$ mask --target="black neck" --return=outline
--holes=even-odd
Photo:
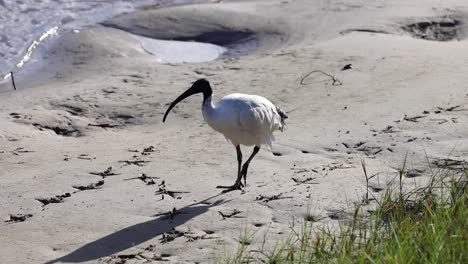
[[[204,101],[210,97],[211,95],[212,97],[212,88],[210,86],[206,86],[202,88],[204,89],[202,91],[203,95],[203,101]]]

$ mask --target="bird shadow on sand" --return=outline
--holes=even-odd
[[[127,227],[89,243],[62,257],[49,261],[43,264],[50,264],[60,262],[65,262],[74,263],[90,261],[109,256],[127,249],[134,247],[183,224],[196,217],[207,212],[211,208],[228,202],[221,199],[211,203],[207,202],[221,194],[217,194],[200,202],[193,203],[176,211],[181,212],[172,219],[168,219],[168,217],[163,215],[151,220]]]

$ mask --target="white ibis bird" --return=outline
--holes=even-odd
[[[285,121],[288,117],[281,109],[277,107],[267,99],[260,96],[236,93],[228,95],[219,100],[216,105],[213,104],[212,99],[213,92],[209,82],[205,79],[199,79],[193,83],[191,87],[172,102],[164,115],[163,122],[165,122],[167,116],[170,111],[177,103],[190,96],[199,93],[203,94],[202,112],[204,119],[212,128],[225,136],[236,148],[238,165],[236,182],[231,186],[217,186],[217,188],[225,188],[224,192],[240,189],[246,185],[247,171],[250,163],[254,157],[259,151],[262,145],[267,145],[271,150],[274,139],[273,132],[277,130],[284,131],[285,127]],[[253,153],[242,166],[242,154],[240,145],[250,146],[254,146]],[[242,176],[244,179],[244,184],[242,184]]]

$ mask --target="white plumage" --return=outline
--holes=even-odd
[[[277,130],[284,131],[284,123],[276,107],[268,100],[262,96],[235,93],[226,96],[219,100],[215,106],[212,102],[212,96],[208,97],[203,103],[202,107],[202,111],[204,119],[213,129],[221,133],[235,146],[239,145],[252,146],[256,146],[267,145],[271,151],[274,138],[273,132]]]
[[[261,145],[266,145],[271,151],[274,138],[273,132],[277,130],[284,131],[285,125],[286,114],[267,99],[260,96],[236,93],[225,96],[214,105],[212,101],[212,90],[208,81],[204,79],[200,79],[195,82],[192,87],[177,98],[169,107],[164,116],[163,123],[172,108],[179,102],[191,95],[198,93],[203,93],[202,113],[205,121],[215,130],[221,133],[236,147],[238,164],[238,172],[237,179],[234,185],[230,186],[218,186],[218,188],[224,188],[228,191],[239,189],[246,184],[246,179],[248,167],[250,162],[260,149]],[[254,146],[253,153],[242,166],[242,154],[239,145]],[[244,184],[240,181],[244,177]]]

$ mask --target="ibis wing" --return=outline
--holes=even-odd
[[[216,130],[224,134],[226,138],[235,144],[252,145],[266,145],[271,148],[272,143],[274,140],[273,132],[281,128],[281,118],[277,111],[275,106],[268,100],[262,97],[254,95],[238,94],[232,94],[222,98],[218,103],[216,107],[218,115],[218,119],[210,125]]]
[[[272,143],[274,140],[273,131],[275,130],[275,126],[274,113],[269,108],[264,105],[260,105],[252,107],[241,112],[240,113],[240,123],[242,128],[250,137],[255,138],[256,146],[261,144],[266,145],[271,149]]]

